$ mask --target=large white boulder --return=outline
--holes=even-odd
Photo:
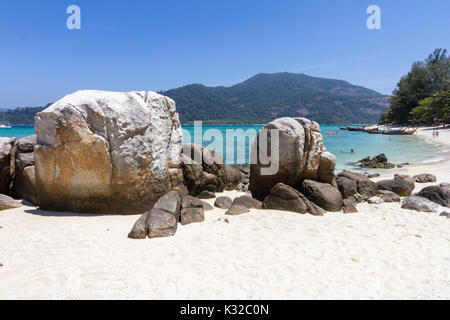
[[[273,187],[279,183],[294,187],[298,187],[303,180],[307,179],[319,181],[335,185],[334,171],[336,163],[336,159],[333,154],[328,153],[324,146],[319,124],[304,118],[292,118],[286,117],[275,120],[264,127],[259,133],[257,138],[252,147],[250,174],[250,183],[249,188],[254,198],[258,199],[262,201],[269,195]],[[273,172],[266,173],[264,169],[273,168],[279,169]],[[278,142],[275,136],[279,137]]]
[[[129,92],[79,91],[65,97],[37,115],[35,121],[37,144],[35,151],[36,181],[40,208],[50,210],[81,212],[129,214],[143,213],[151,209],[156,200],[176,184],[171,175],[178,176],[182,139],[182,132],[174,101],[169,98],[153,92]]]

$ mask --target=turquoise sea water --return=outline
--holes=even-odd
[[[339,130],[339,126],[325,126],[321,126],[325,145],[329,151],[337,156],[337,170],[354,168],[354,163],[367,156],[375,156],[381,153],[385,153],[389,160],[394,163],[406,163],[417,164],[442,160],[445,153],[450,151],[438,145],[415,136],[397,136],[371,135],[364,132],[352,132]],[[249,160],[250,149],[257,132],[263,127],[259,125],[229,126],[220,126],[204,125],[201,131],[195,131],[193,126],[183,126],[185,142],[201,143],[205,146],[211,146],[211,142],[214,146],[225,145],[227,141],[234,141],[234,149],[222,147],[228,151],[224,156],[226,163],[243,163]],[[34,134],[34,127],[14,127],[10,129],[0,129],[0,137],[23,137]],[[232,132],[240,137],[246,135],[246,139],[233,139]],[[223,136],[223,141],[218,141],[212,137]],[[329,135],[325,132],[337,132],[338,134]],[[351,149],[355,149],[355,153],[350,153]]]

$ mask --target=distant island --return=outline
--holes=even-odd
[[[284,73],[275,73],[271,74],[259,74],[241,83],[228,87],[209,87],[199,84],[193,84],[182,87],[161,92],[160,93],[175,100],[182,124],[189,124],[197,120],[201,120],[208,124],[247,124],[266,123],[283,116],[294,117],[307,117],[320,123],[327,124],[377,123],[389,104],[389,97],[372,90],[359,86],[353,85],[345,81],[312,77],[304,74]],[[34,125],[34,115],[47,107],[33,108],[20,108],[1,113],[0,118],[12,125]]]

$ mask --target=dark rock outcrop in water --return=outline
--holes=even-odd
[[[392,169],[396,167],[396,165],[389,162],[387,158],[384,154],[381,154],[373,158],[368,157],[360,160],[357,164],[364,168],[381,169]]]
[[[251,164],[250,171],[250,183],[249,188],[254,198],[263,201],[270,193],[273,187],[279,183],[282,183],[294,187],[298,186],[304,179],[319,180],[325,183],[334,184],[334,172],[336,161],[335,156],[327,152],[324,146],[319,124],[304,118],[280,118],[268,124],[259,132],[257,140],[253,144],[251,153],[253,159],[258,159],[257,163]],[[261,152],[260,137],[264,138],[267,132],[267,149]],[[272,144],[274,139],[271,134],[277,132],[279,133],[279,145]],[[279,170],[265,172],[270,166]],[[279,154],[271,154],[271,149]]]
[[[179,178],[182,174],[179,167],[182,144],[182,131],[173,100],[153,92],[130,92],[126,93],[95,91],[78,91],[57,102],[36,116],[37,146],[35,150],[36,182],[40,207],[46,210],[94,213],[137,214],[150,210],[158,198],[180,183]]]

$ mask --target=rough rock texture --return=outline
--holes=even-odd
[[[383,198],[379,196],[375,196],[375,197],[370,198],[366,201],[370,204],[380,204],[384,202],[384,199]]]
[[[421,174],[413,177],[413,181],[419,183],[430,183],[437,182],[437,177],[431,174]]]
[[[22,204],[19,202],[10,197],[3,194],[0,194],[0,211],[5,210],[22,207]]]
[[[252,164],[250,170],[250,184],[249,189],[252,193],[253,197],[262,201],[269,195],[271,190],[276,184],[281,183],[294,187],[300,184],[303,179],[321,180],[322,182],[334,184],[334,177],[335,159],[331,154],[327,153],[323,143],[323,138],[320,132],[320,126],[316,123],[304,118],[280,118],[268,124],[259,132],[258,137],[254,143],[251,152]],[[270,172],[264,172],[274,163],[278,163],[278,170],[276,173]],[[276,147],[274,141],[276,135],[273,138],[271,134],[277,132],[272,130],[278,130],[279,134],[279,143]],[[267,149],[262,147],[267,141]],[[273,148],[275,153],[271,154]],[[263,137],[267,135],[267,140]]]
[[[180,221],[181,202],[181,198],[178,192],[173,190],[170,190],[156,202],[153,208],[155,209],[159,209],[167,212],[173,214],[177,221]]]
[[[401,200],[400,196],[393,192],[384,190],[380,190],[377,192],[379,192],[378,196],[383,199],[383,201],[388,203],[397,202],[401,202]]]
[[[445,188],[450,189],[450,183],[442,183],[438,186]]]
[[[449,207],[450,209],[450,189],[437,186],[431,186],[423,189],[417,194],[419,196],[425,198],[444,207]]]
[[[239,215],[250,212],[249,208],[246,207],[241,205],[234,205],[229,209],[227,210],[226,215]]]
[[[415,187],[415,186],[414,182],[405,180],[397,180],[393,179],[395,180],[387,180],[379,181],[377,184],[379,190],[384,190],[393,192],[402,197],[406,197],[411,195]]]
[[[35,135],[22,138],[17,140],[13,149],[13,153],[15,158],[14,163],[14,171],[12,189],[12,193],[14,197],[26,200],[38,206],[38,200],[36,186],[35,170],[34,149],[37,142]]]
[[[11,153],[15,140],[16,139],[10,138],[4,138],[0,137],[0,194],[10,194],[11,174]]]
[[[410,196],[403,200],[402,207],[403,209],[407,209],[412,210],[423,212],[437,212],[438,206],[434,203],[427,199],[419,196]]]
[[[235,205],[243,206],[249,209],[262,209],[263,203],[260,201],[249,196],[240,196],[242,197],[235,198],[232,204],[232,206],[237,206]]]
[[[209,204],[208,202],[204,201],[202,201],[203,208],[204,212],[210,211],[214,210],[214,207]]]
[[[364,168],[383,169],[390,169],[395,168],[395,164],[389,163],[387,157],[383,154],[381,154],[373,158],[368,157],[363,159],[358,162],[359,165]]]
[[[297,190],[289,186],[280,183],[273,187],[269,196],[268,195],[264,201],[263,205],[263,209],[282,210],[299,213],[303,214],[308,212],[309,214],[321,216],[326,212],[324,210],[310,201],[301,193]]]
[[[199,199],[212,199],[216,198],[216,197],[215,193],[207,190],[203,190],[198,196]]]
[[[218,208],[224,209],[228,209],[232,206],[233,200],[230,198],[225,196],[221,196],[216,199],[214,206]]]
[[[173,180],[179,175],[180,154],[182,145],[182,131],[173,100],[153,92],[131,92],[127,93],[92,91],[78,91],[57,102],[36,116],[35,123],[38,144],[35,151],[36,169],[36,182],[40,207],[45,210],[129,214],[143,213],[151,209],[156,200],[178,182]]]
[[[409,175],[396,174],[394,177],[395,180],[404,180],[412,182],[414,182],[412,177]]]
[[[344,199],[343,201],[344,205],[344,209],[343,210],[344,214],[347,214],[358,213],[358,211],[356,207],[356,201],[355,201],[351,199]]]
[[[148,235],[148,228],[147,223],[150,212],[146,212],[148,213],[143,214],[136,222],[132,228],[132,229],[128,235],[128,238],[135,239],[146,239]]]
[[[243,182],[243,174],[236,167],[223,165],[223,158],[213,150],[209,150],[198,145],[192,144],[186,144],[183,148],[182,159],[182,163],[184,178],[190,195],[195,196],[199,195],[202,191],[219,192],[223,192],[223,190],[235,190],[239,184]]]
[[[169,237],[175,235],[177,228],[178,224],[175,216],[171,213],[155,208],[150,211],[148,216],[147,223],[148,237],[151,238]]]
[[[363,174],[353,172],[345,170],[338,174],[337,182],[339,189],[341,192],[344,199],[347,198],[353,197],[359,194],[358,199],[362,200],[366,200],[371,197],[378,195],[378,188],[376,183],[372,181],[367,177]]]
[[[181,217],[180,221],[182,225],[186,225],[191,223],[204,222],[205,220],[203,205],[202,201],[199,199],[188,195],[182,198],[181,208]]]
[[[280,183],[272,188],[271,192],[265,199],[263,203],[263,209],[284,210],[304,214],[307,212],[307,208],[306,204],[299,195],[300,192],[291,187],[281,183]]]
[[[325,210],[332,212],[337,212],[342,209],[344,204],[342,196],[338,189],[330,184],[317,182],[312,180],[306,180],[302,182],[300,189],[303,194],[311,201],[317,205]]]

